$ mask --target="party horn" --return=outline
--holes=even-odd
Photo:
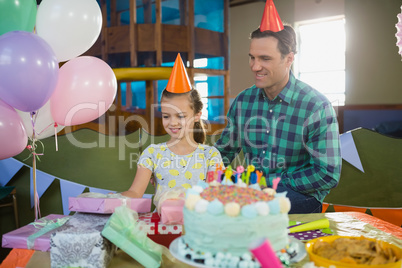
[[[269,242],[266,238],[260,238],[250,244],[249,249],[251,253],[255,256],[261,265],[262,268],[282,268],[282,264]]]
[[[327,218],[323,218],[325,219],[322,219],[306,223],[293,227],[289,229],[289,233],[293,233],[307,231],[315,230],[320,229],[329,228],[329,221]]]

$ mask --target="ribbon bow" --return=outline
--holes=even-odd
[[[34,226],[35,228],[40,229],[39,231],[31,235],[27,238],[27,247],[28,249],[32,249],[34,247],[34,243],[35,239],[43,235],[48,232],[53,230],[65,224],[70,218],[71,217],[66,217],[62,218],[53,220],[46,219],[44,218],[30,224]]]

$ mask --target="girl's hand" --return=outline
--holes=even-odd
[[[153,176],[150,178],[150,182],[155,188],[155,180]]]
[[[121,195],[132,198],[139,198],[135,192],[129,191],[123,191],[125,192],[121,192]]]

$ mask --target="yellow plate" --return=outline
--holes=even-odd
[[[337,236],[327,236],[313,239],[306,243],[305,247],[311,261],[313,261],[317,266],[328,267],[331,265],[335,266],[337,268],[350,268],[354,267],[361,268],[402,268],[402,259],[401,261],[402,253],[402,249],[395,245],[382,241],[384,248],[391,248],[394,252],[399,260],[398,262],[391,263],[379,265],[374,265],[352,264],[337,261],[333,261],[323,257],[316,255],[313,251],[313,246],[317,241],[321,241],[330,243],[335,240],[339,238],[345,238],[364,239],[374,241],[380,241],[375,239],[364,237]]]

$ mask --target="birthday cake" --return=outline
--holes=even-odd
[[[184,224],[184,234],[178,242],[178,254],[184,258],[203,264],[209,267],[260,267],[259,263],[254,259],[249,251],[250,244],[258,239],[267,238],[275,251],[279,251],[287,246],[289,242],[288,232],[287,228],[289,223],[288,213],[290,209],[290,203],[285,193],[277,193],[272,187],[261,190],[258,184],[248,185],[241,182],[235,184],[231,182],[226,184],[215,181],[209,185],[202,182],[187,191],[186,195],[185,206],[183,210]]]

